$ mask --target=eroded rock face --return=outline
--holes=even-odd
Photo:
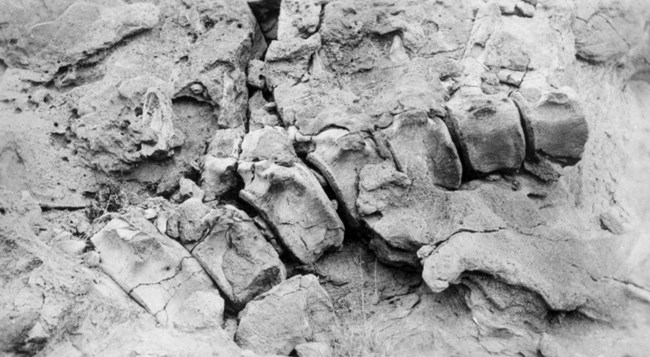
[[[104,6],[97,1],[97,4],[81,2],[74,2],[61,15],[52,21],[39,23],[31,27],[26,34],[2,50],[2,56],[12,67],[16,66],[31,69],[43,74],[44,78],[53,78],[59,69],[76,63],[112,46],[119,42],[124,38],[152,28],[159,23],[160,10],[156,5],[144,3]],[[21,11],[15,6],[8,6],[8,15]]]
[[[576,44],[577,56],[588,61],[598,63],[618,59],[627,53],[641,41],[643,21],[639,14],[603,4],[603,7],[587,7],[580,12],[574,26],[574,31],[576,35]]]
[[[238,308],[243,308],[248,301],[283,281],[286,275],[285,268],[277,253],[261,234],[251,218],[244,212],[234,207],[227,205],[218,210],[215,216],[217,221],[213,223],[210,233],[191,250],[192,255],[198,260],[233,305]]]
[[[244,133],[243,128],[229,129],[218,130],[212,138],[208,147],[208,153],[203,158],[202,183],[201,185],[206,194],[205,201],[212,201],[233,189],[237,183],[237,175],[236,171],[238,158],[240,153],[240,147]]]
[[[469,169],[482,173],[488,173],[499,170],[516,170],[521,166],[526,152],[526,145],[518,111],[513,101],[503,96],[491,96],[479,95],[477,96],[459,96],[452,98],[448,104],[449,115],[446,119],[450,130],[457,139],[464,159]]]
[[[166,234],[174,238],[178,239],[183,243],[191,243],[199,241],[206,235],[210,228],[212,219],[215,213],[212,209],[203,203],[201,198],[190,198],[178,206],[177,210],[173,213],[167,222]]]
[[[365,165],[381,162],[382,160],[377,151],[375,142],[368,134],[361,132],[351,132],[340,129],[329,129],[313,137],[313,141],[315,145],[315,150],[307,155],[307,160],[311,163],[321,172],[336,195],[338,201],[346,215],[347,223],[354,227],[358,225],[358,214],[356,202],[358,194],[359,173]]]
[[[456,189],[460,186],[462,175],[462,166],[455,146],[444,122],[438,118],[429,119],[425,112],[406,112],[395,117],[392,125],[383,131],[399,171],[407,173],[413,179],[431,180],[434,185],[449,189]]]
[[[125,291],[140,304],[161,323],[185,329],[198,329],[220,325],[223,318],[224,302],[212,282],[199,263],[179,244],[164,236],[145,232],[120,219],[114,219],[90,239],[100,254],[100,267]]]
[[[296,1],[291,0],[281,2],[280,13],[278,20],[278,40],[282,41],[300,37],[305,38],[316,32],[320,22],[321,4],[317,1],[313,0],[305,1]]]
[[[238,172],[244,181],[246,187],[239,193],[242,199],[256,208],[265,219],[269,222],[280,239],[290,252],[300,261],[307,264],[312,263],[328,250],[340,247],[343,241],[344,227],[333,206],[315,177],[311,173],[303,164],[297,163],[287,167],[268,161],[262,161],[253,163],[240,163]]]
[[[646,355],[650,286],[645,212],[650,209],[645,181],[648,125],[645,82],[650,55],[649,9],[642,1],[482,0],[297,1],[293,0],[162,0],[133,4],[118,0],[25,0],[4,4],[0,24],[0,186],[21,193],[19,202],[0,191],[0,288],[0,352],[12,355],[256,355],[237,347],[232,339],[257,352],[304,356],[330,355],[449,356]],[[338,319],[346,330],[337,334]]]
[[[412,178],[407,174],[398,171],[389,163],[385,163],[365,166],[360,173],[358,205],[359,213],[365,223],[374,234],[372,242],[378,249],[377,254],[386,261],[401,265],[418,266],[414,252],[422,246],[443,241],[456,232],[465,230],[478,231],[489,231],[501,229],[505,223],[486,206],[481,199],[469,191],[449,192],[433,185],[430,179]]]
[[[589,131],[582,108],[571,89],[567,89],[540,94],[535,92],[528,94],[528,99],[524,94],[516,93],[512,95],[518,106],[521,114],[523,126],[526,133],[528,151],[536,155],[540,155],[567,164],[574,164],[581,159],[589,135]]]
[[[251,302],[247,306],[240,314],[240,321],[235,338],[239,345],[259,353],[271,353],[288,354],[298,345],[308,342],[330,342],[334,333],[338,327],[331,300],[327,293],[318,282],[318,278],[312,275],[298,275],[284,282]]]
[[[246,134],[242,143],[242,151],[240,156],[240,160],[249,162],[256,161],[269,160],[275,162],[286,164],[290,164],[298,161],[293,145],[288,136],[281,128],[264,127],[264,128],[250,132]]]

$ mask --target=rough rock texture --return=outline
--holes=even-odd
[[[581,106],[570,89],[565,89],[551,92],[539,93],[528,93],[528,99],[525,94],[515,93],[512,96],[520,110],[523,127],[526,133],[527,143],[527,150],[534,156],[539,155],[551,158],[553,160],[565,163],[573,164],[581,159],[590,132]]]
[[[329,129],[313,137],[315,149],[307,155],[307,160],[321,172],[334,192],[342,209],[345,213],[347,222],[350,226],[358,226],[358,215],[356,202],[358,195],[358,187],[359,173],[365,165],[381,161],[375,143],[369,135],[362,132],[352,132],[340,129]]]
[[[211,140],[208,147],[208,152],[203,158],[202,187],[206,194],[205,201],[212,201],[232,190],[237,185],[237,160],[239,156],[242,138],[244,133],[241,127],[237,129],[226,129],[217,131]]]
[[[482,200],[470,191],[450,192],[434,186],[431,177],[417,177],[411,178],[408,174],[397,171],[389,162],[376,165],[366,165],[361,172],[359,184],[360,191],[357,203],[361,217],[373,233],[371,242],[379,257],[395,264],[417,266],[418,263],[414,253],[423,245],[440,243],[456,232],[465,230],[476,231],[490,231],[497,230],[504,226],[502,219],[489,209]]]
[[[333,206],[315,177],[303,164],[297,163],[287,167],[268,161],[261,161],[254,163],[241,163],[239,167],[239,173],[242,177],[246,186],[239,192],[242,199],[257,209],[266,221],[270,223],[279,238],[286,247],[297,259],[306,264],[313,263],[326,251],[340,247],[343,241],[344,227]]]
[[[9,40],[10,45],[2,50],[2,56],[10,66],[28,68],[32,69],[48,78],[52,78],[61,68],[74,64],[114,45],[124,38],[152,28],[158,24],[160,11],[155,5],[146,3],[126,5],[115,1],[113,6],[103,6],[99,4],[77,2],[72,4],[60,15],[51,21],[41,22],[29,28],[27,32],[13,41]],[[21,15],[22,9],[15,5],[7,7],[6,20],[11,23],[17,20],[11,15]]]
[[[455,96],[448,104],[448,116],[446,120],[450,130],[456,138],[465,161],[468,168],[480,173],[488,173],[499,170],[515,170],[519,168],[525,156],[526,146],[524,135],[521,125],[519,113],[513,101],[503,96]]]
[[[308,342],[329,342],[333,331],[337,330],[337,324],[329,294],[319,285],[317,277],[311,275],[299,276],[287,280],[248,304],[246,308],[240,314],[240,321],[235,338],[239,345],[260,353],[275,353],[288,354],[298,345]]]
[[[191,250],[192,255],[199,261],[229,300],[235,307],[242,308],[256,296],[270,289],[284,280],[286,276],[285,268],[274,249],[264,238],[249,216],[241,210],[227,205],[220,209],[215,216],[217,221],[213,223],[210,233]]]
[[[132,353],[153,356],[181,355],[186,354],[244,356],[252,357],[256,355],[236,346],[212,319],[203,320],[206,324],[200,329],[177,328],[170,324],[166,327],[160,325],[155,318],[100,269],[81,263],[79,257],[61,254],[50,246],[51,238],[59,229],[57,224],[44,217],[37,201],[26,192],[19,194],[2,190],[0,229],[2,277],[0,288],[3,292],[0,296],[2,329],[0,340],[0,350],[3,355],[62,355],[71,356],[94,355],[125,355]],[[177,317],[192,318],[195,323],[202,320],[194,318],[218,308],[220,297],[211,306],[196,305],[185,309]],[[202,304],[200,299],[193,302]]]
[[[450,135],[442,120],[438,118],[429,119],[425,112],[405,112],[395,117],[392,125],[382,132],[386,137],[387,142],[394,157],[395,163],[399,171],[408,173],[412,177],[427,179],[432,179],[432,183],[443,188],[456,189],[460,186],[462,175],[462,166],[456,148],[453,143]]]
[[[642,14],[634,11],[627,11],[623,8],[618,8],[604,2],[595,6],[586,7],[579,12],[573,29],[576,35],[576,46],[577,56],[585,60],[598,63],[618,59],[627,53],[642,40],[644,21]]]
[[[179,239],[183,243],[190,243],[199,241],[208,233],[214,213],[211,208],[201,202],[201,198],[191,198],[179,205],[177,209],[170,217],[166,224],[166,234],[171,237]]]
[[[167,237],[147,233],[120,219],[114,219],[90,239],[100,255],[100,267],[125,291],[163,324],[172,324],[181,328],[197,329],[220,325],[223,318],[224,302],[208,276],[197,261],[181,246]]]
[[[256,356],[254,351],[300,356],[646,356],[648,349],[650,298],[649,190],[650,5],[644,0],[303,0],[90,0],[4,1],[0,11],[0,355]]]

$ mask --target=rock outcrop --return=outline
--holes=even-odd
[[[290,166],[285,166],[269,161],[261,161],[252,163],[239,163],[239,174],[244,179],[245,186],[240,193],[240,197],[259,211],[262,216],[272,227],[286,248],[300,261],[306,264],[312,263],[328,250],[339,248],[343,242],[344,227],[333,206],[313,174],[302,163],[296,163]]]
[[[21,0],[0,5],[0,299],[0,354],[9,356],[180,355],[255,356],[262,354],[309,356],[518,356],[647,355],[650,293],[648,225],[650,194],[647,188],[650,78],[650,6],[643,0],[381,0],[142,0]]]
[[[484,174],[500,170],[517,170],[521,165],[524,159],[526,151],[526,144],[519,114],[513,101],[503,96],[479,96],[455,96],[448,104],[449,113],[446,119],[451,132],[456,138],[468,169]]]
[[[298,346],[307,342],[330,342],[338,327],[331,300],[328,294],[320,285],[317,278],[312,275],[304,275],[291,278],[250,302],[240,314],[240,321],[235,338],[239,345],[260,353],[278,353],[288,355]]]
[[[582,108],[570,89],[541,93],[514,93],[512,96],[519,108],[527,140],[527,150],[533,157],[542,156],[567,164],[574,164],[582,158],[589,131]]]
[[[253,298],[285,280],[286,274],[285,268],[277,253],[260,232],[250,217],[242,211],[234,207],[226,205],[215,214],[216,220],[213,224],[210,233],[191,250],[192,255],[197,259],[216,283],[227,298],[235,307],[241,309]]]
[[[126,292],[140,304],[162,324],[170,324],[185,329],[197,329],[220,325],[223,319],[224,302],[208,276],[197,261],[179,244],[166,237],[145,232],[120,219],[114,219],[95,235],[91,239],[100,255],[100,267]]]

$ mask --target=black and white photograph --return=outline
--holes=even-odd
[[[650,0],[0,0],[0,357],[650,357]]]

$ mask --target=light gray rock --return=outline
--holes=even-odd
[[[255,88],[260,89],[264,89],[266,82],[263,71],[264,66],[264,62],[259,60],[251,60],[248,65],[247,70],[248,75],[247,78],[247,84]]]
[[[312,138],[315,145],[315,150],[307,155],[307,160],[317,168],[323,175],[325,179],[334,192],[341,205],[341,207],[345,213],[347,222],[353,227],[358,227],[358,218],[357,205],[359,174],[364,165],[381,162],[382,158],[378,154],[375,142],[366,132],[351,132],[341,129],[328,129]]]
[[[265,59],[266,64],[264,70],[267,84],[271,89],[283,84],[292,85],[302,80],[307,74],[309,70],[310,60],[314,54],[321,46],[321,38],[318,33],[306,39],[296,38],[279,41],[273,41],[269,46]]]
[[[353,132],[360,131],[367,131],[373,128],[373,118],[365,113],[353,111],[341,106],[333,105],[318,113],[315,117],[302,116],[297,118],[295,125],[301,134],[308,136],[318,134],[329,128],[339,128],[346,129]]]
[[[434,292],[444,291],[450,284],[458,283],[462,273],[466,271],[479,271],[496,276],[511,285],[525,287],[541,295],[552,310],[573,310],[586,306],[591,289],[595,286],[590,278],[583,280],[587,273],[579,268],[584,262],[585,257],[579,259],[576,253],[586,248],[586,243],[573,239],[566,241],[554,241],[550,235],[545,239],[541,237],[530,237],[506,231],[490,233],[479,233],[463,232],[456,235],[423,260],[423,279]],[[544,263],[530,264],[534,261],[539,261]]]
[[[250,302],[244,310],[239,315],[240,321],[235,339],[241,347],[260,353],[290,354],[296,346],[308,342],[321,342],[330,343],[338,326],[332,303],[328,294],[320,285],[316,276],[310,275],[302,276],[298,275],[284,282]]]
[[[210,141],[207,154],[202,159],[201,187],[205,192],[205,201],[213,201],[234,188],[237,183],[237,173],[236,175],[237,162],[240,152],[240,148],[244,133],[243,128],[229,129],[218,130]]]
[[[141,152],[144,157],[163,158],[170,156],[172,149],[183,144],[184,138],[183,134],[174,129],[174,115],[171,100],[160,90],[156,88],[151,88],[144,94],[142,106],[142,124],[145,137],[142,141]]]
[[[449,112],[445,120],[451,132],[459,144],[463,159],[470,170],[482,173],[488,173],[499,170],[516,170],[520,168],[526,153],[526,145],[523,131],[521,126],[519,113],[514,103],[507,97],[500,95],[489,96],[485,95],[468,96],[456,95],[447,104]]]
[[[516,4],[515,9],[515,13],[520,16],[525,17],[532,18],[535,14],[535,6],[527,2],[521,1]]]
[[[343,240],[344,227],[333,206],[315,177],[311,173],[307,167],[300,163],[295,163],[290,166],[282,166],[267,160],[253,163],[243,162],[239,164],[238,172],[244,181],[245,187],[239,192],[240,197],[255,208],[272,227],[280,239],[288,249],[297,259],[306,264],[312,263],[328,250],[340,248]]]
[[[191,243],[196,242],[203,238],[209,231],[211,223],[211,219],[215,213],[210,207],[202,203],[202,199],[197,197],[193,197],[180,204],[176,210],[171,216],[167,222],[167,226],[166,233],[171,237],[179,239],[183,243]]]
[[[559,90],[540,93],[536,91],[517,92],[512,94],[512,98],[516,103],[520,112],[528,146],[527,150],[534,157],[541,156],[565,164],[576,164],[582,157],[584,148],[589,136],[589,130],[583,110],[574,92],[569,87]]]
[[[267,127],[260,129],[251,131],[245,135],[242,143],[241,150],[240,160],[250,162],[268,160],[274,162],[285,164],[290,164],[298,161],[293,145],[284,129],[280,128]]]
[[[332,357],[332,352],[329,344],[322,342],[307,342],[309,343],[304,343],[296,346],[295,349],[298,357]]]
[[[147,233],[120,219],[114,219],[91,238],[101,260],[100,267],[130,295],[161,323],[185,329],[198,329],[222,325],[224,302],[208,276],[197,261],[178,243],[161,235]],[[151,227],[150,232],[156,228]]]
[[[497,230],[505,226],[505,222],[499,217],[476,195],[470,191],[447,191],[435,186],[431,180],[412,180],[406,173],[400,172],[389,162],[366,165],[359,174],[359,196],[357,202],[358,212],[363,222],[372,232],[371,246],[383,261],[396,265],[418,265],[415,253],[422,246],[443,241],[459,231],[488,231]]]
[[[2,56],[11,66],[24,67],[31,69],[43,74],[45,78],[52,79],[59,69],[66,66],[72,65],[113,46],[127,37],[155,27],[159,21],[160,11],[158,7],[152,4],[142,3],[117,6],[104,6],[97,4],[82,2],[74,2],[60,16],[52,21],[38,23],[31,27],[27,33],[2,50]],[[7,11],[16,11],[11,6]],[[6,19],[12,22],[16,19]]]
[[[580,17],[574,22],[573,29],[575,36],[576,54],[579,58],[596,63],[600,63],[618,59],[628,53],[630,49],[641,42],[643,34],[642,28],[644,23],[640,13],[614,7],[603,6],[602,8],[596,8],[594,12],[585,15],[589,17]]]
[[[210,233],[191,250],[192,255],[198,260],[228,299],[237,308],[241,310],[250,300],[285,280],[286,274],[284,266],[275,250],[265,239],[259,231],[252,219],[244,212],[230,205],[219,208]]]
[[[237,159],[233,158],[219,158],[209,155],[204,158],[203,170],[201,178],[202,182],[202,189],[206,191],[205,201],[212,201],[233,189],[236,185],[237,176],[236,172],[237,166]]]
[[[389,50],[395,34],[399,33],[405,49],[414,57],[455,56],[465,45],[472,23],[464,20],[473,17],[472,12],[476,6],[450,2],[446,3],[429,2],[425,7],[420,4],[403,1],[392,3],[375,3],[370,6],[366,3],[348,0],[333,2],[324,7],[319,33],[323,38],[324,45],[322,55],[328,69],[336,73],[347,74],[358,73],[395,64],[390,60]],[[427,21],[436,18],[435,22]]]
[[[321,6],[321,2],[317,0],[286,0],[281,2],[280,8],[280,12],[278,20],[278,40],[283,41],[290,40],[294,38],[306,38],[315,33],[318,27],[320,22]]]
[[[172,200],[179,203],[194,197],[203,200],[205,195],[204,191],[199,188],[193,181],[186,178],[182,178],[179,182],[179,190],[172,196]]]
[[[320,113],[337,108],[349,108],[353,106],[353,101],[358,97],[349,89],[344,89],[327,82],[308,81],[295,84],[284,83],[276,87],[274,91],[274,96],[277,104],[278,114],[280,115],[285,126],[289,126],[296,125],[298,120],[308,122],[317,117]]]
[[[462,166],[455,146],[448,130],[443,121],[436,117],[432,119],[427,116],[426,112],[418,111],[412,111],[400,114],[395,117],[391,126],[382,131],[386,139],[399,170],[405,173],[413,180],[429,180],[432,184],[449,189],[456,189],[460,186],[462,175]]]
[[[263,96],[262,91],[256,91],[249,100],[249,131],[260,129],[266,126],[282,126],[282,122],[277,114],[277,106],[275,102],[268,102]]]

